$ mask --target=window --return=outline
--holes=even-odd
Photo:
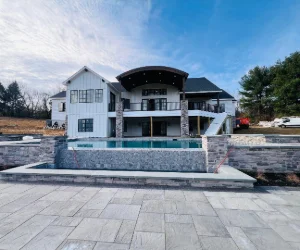
[[[91,90],[80,90],[79,93],[79,102],[82,103],[92,103],[93,101],[93,94],[94,90],[90,89]]]
[[[103,90],[101,89],[96,89],[95,92],[95,102],[98,103],[102,103],[103,101]]]
[[[124,131],[122,132],[127,132],[127,128],[128,124],[127,126],[127,121],[124,121]]]
[[[78,122],[78,132],[93,132],[93,119],[79,119]]]
[[[167,95],[167,89],[143,89],[142,92],[142,96],[155,95]]]
[[[65,102],[61,102],[60,104],[59,102],[59,112],[65,112],[66,110],[66,103]]]
[[[71,90],[70,95],[70,103],[77,103],[78,101],[78,91],[76,90]]]

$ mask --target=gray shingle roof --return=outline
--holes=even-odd
[[[126,89],[122,86],[120,82],[111,82],[111,83],[118,91],[122,92],[126,92]]]
[[[219,88],[213,83],[204,77],[200,77],[202,78],[188,78],[186,81],[185,93],[192,92],[210,92],[215,91],[217,92],[222,90]]]
[[[60,92],[50,97],[51,99],[58,98],[62,98],[66,97],[66,91],[61,91],[63,92]]]
[[[219,93],[219,100],[220,99],[235,99],[234,97],[224,90],[221,90],[223,91]],[[211,98],[213,99],[217,99],[218,95],[218,94],[216,94]]]

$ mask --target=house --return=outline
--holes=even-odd
[[[61,92],[51,98],[52,102],[52,120],[60,119],[66,116],[68,136],[72,138],[81,137],[112,137],[163,136],[182,136],[225,133],[232,133],[232,126],[235,122],[235,98],[204,77],[198,78],[188,78],[188,73],[174,68],[162,66],[150,66],[133,69],[125,72],[116,77],[117,82],[110,82],[86,66],[62,83],[67,87],[66,92]]]
[[[54,123],[57,123],[58,126],[62,126],[62,124],[65,124],[66,118],[66,91],[62,91],[50,97],[51,103],[51,122],[48,124],[47,124],[49,127],[54,125]]]

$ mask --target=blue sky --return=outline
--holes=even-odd
[[[55,91],[60,83],[86,64],[98,73],[111,81],[115,81],[115,77],[122,72],[133,68],[148,65],[163,65],[175,67],[187,71],[192,78],[204,76],[237,97],[240,78],[256,65],[270,65],[300,48],[300,0],[152,0],[38,0],[22,1],[0,0],[0,81],[5,84],[15,80],[32,88],[48,91]]]

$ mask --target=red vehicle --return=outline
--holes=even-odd
[[[250,120],[249,118],[236,118],[236,127],[239,128],[243,128],[247,129],[249,128]]]

